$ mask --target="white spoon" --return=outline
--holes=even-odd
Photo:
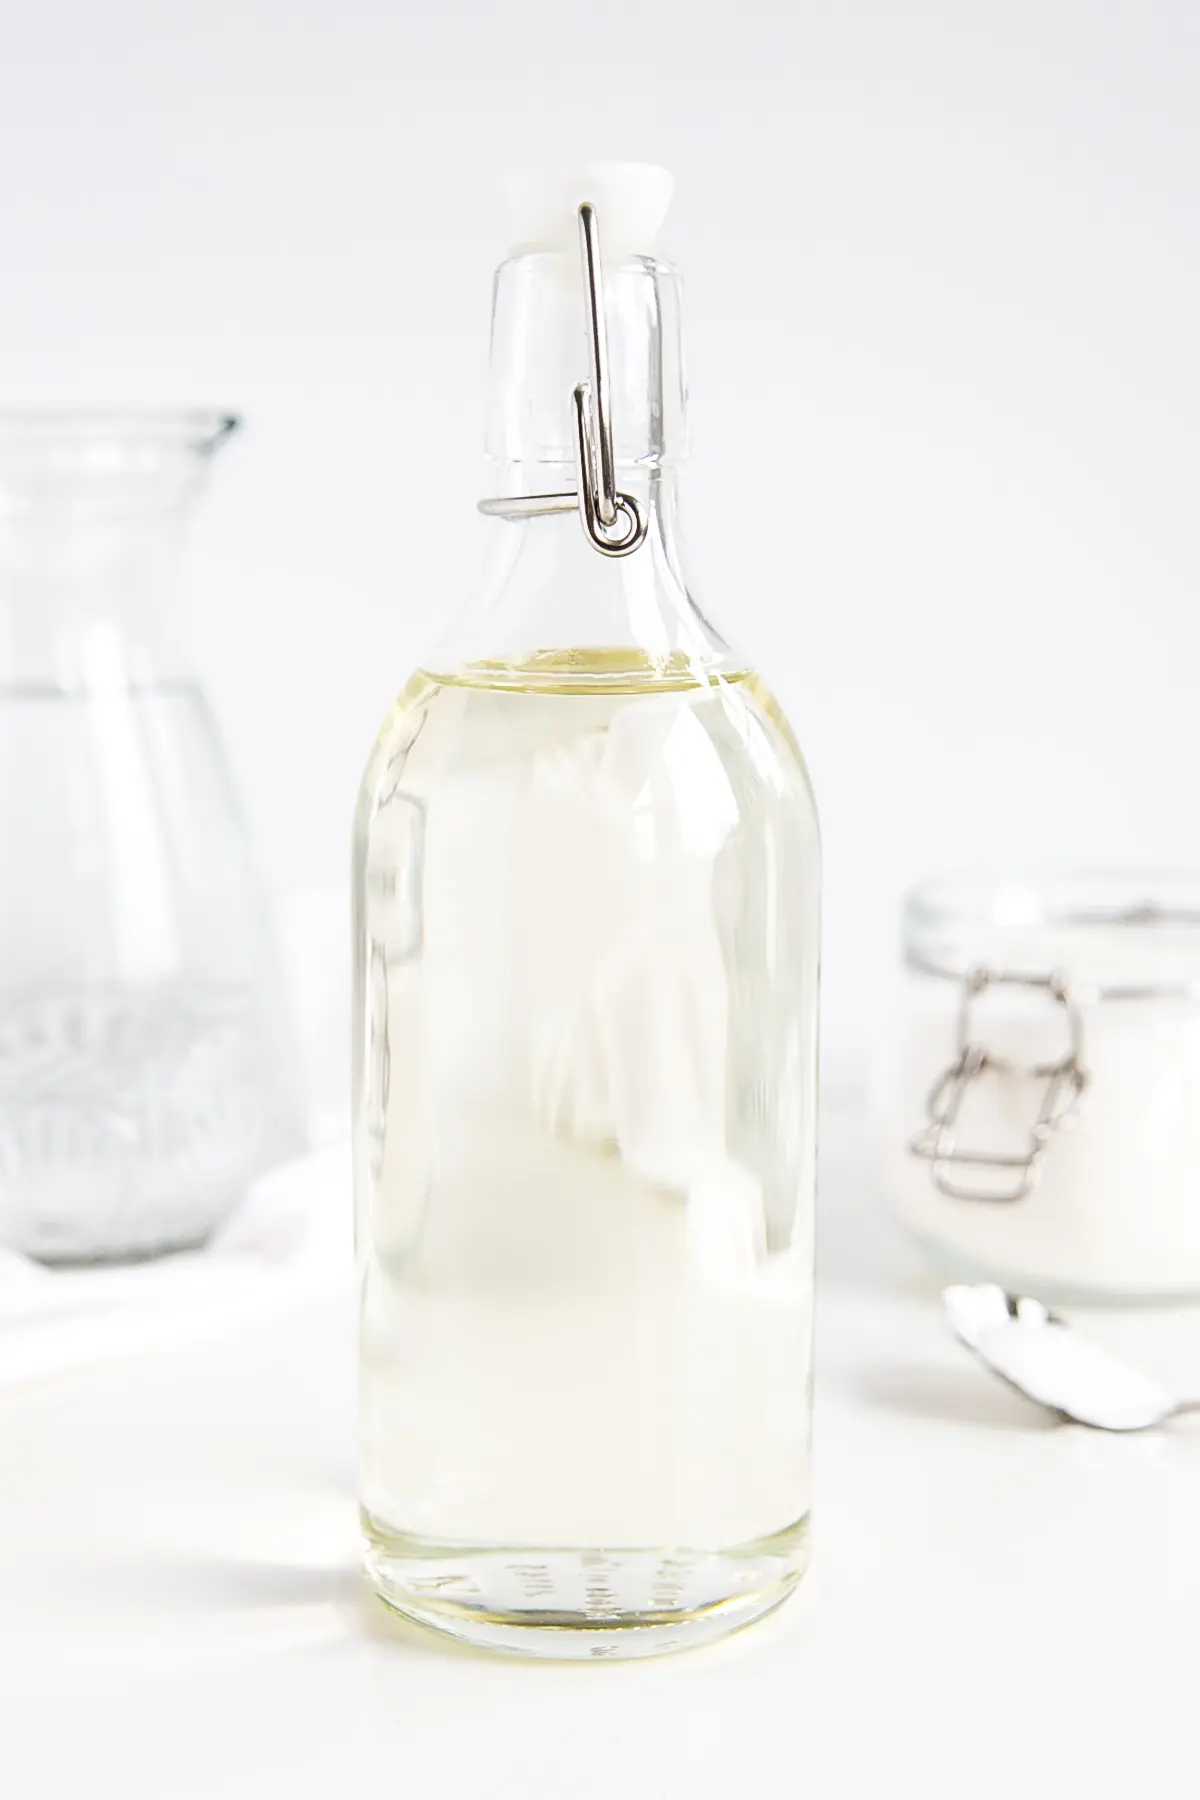
[[[982,1364],[1026,1397],[1078,1423],[1109,1431],[1138,1431],[1158,1425],[1179,1412],[1200,1409],[1200,1400],[1176,1400],[1148,1376],[1090,1342],[1035,1299],[1013,1295],[992,1284],[948,1286],[942,1296],[947,1321],[956,1335]]]

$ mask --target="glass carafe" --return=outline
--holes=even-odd
[[[247,836],[209,710],[190,672],[175,624],[175,575],[183,528],[212,456],[234,423],[214,414],[0,415],[0,1241],[47,1263],[132,1258],[201,1243],[265,1167],[300,1146],[302,1130],[283,1023],[280,972]]]
[[[368,764],[356,822],[356,1160],[361,1273],[361,1489],[368,1567],[381,1596],[410,1616],[485,1646],[552,1656],[638,1655],[717,1637],[769,1609],[797,1582],[807,1558],[818,924],[818,835],[810,788],[796,743],[763,682],[697,609],[684,577],[676,495],[684,429],[678,276],[630,238],[656,172],[599,169],[553,212],[544,239],[501,266],[494,299],[489,446],[494,467],[495,561],[483,600],[400,694]],[[570,382],[588,365],[574,205],[601,190],[582,242],[601,336],[572,418]],[[607,446],[619,498],[604,515]]]

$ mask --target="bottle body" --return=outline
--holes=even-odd
[[[594,208],[581,205],[582,257],[556,246],[518,250],[497,273],[487,440],[494,471],[494,558],[480,600],[400,697],[370,757],[356,820],[355,1154],[360,1286],[361,1497],[368,1569],[379,1593],[406,1614],[480,1645],[550,1656],[638,1655],[718,1637],[775,1605],[797,1581],[807,1556],[818,931],[818,838],[811,794],[800,754],[768,691],[698,609],[686,583],[676,497],[685,400],[678,276],[652,255],[615,257],[599,280]],[[640,528],[631,549],[608,554],[600,532],[607,476]],[[573,392],[587,317],[592,377]]]
[[[386,1599],[476,1641],[573,1655],[669,1647],[720,1634],[779,1600],[803,1570],[808,1509],[818,880],[816,819],[801,758],[766,689],[744,670],[704,675],[690,662],[617,646],[458,668],[415,680],[385,726],[366,775],[357,824],[358,1053],[356,1117],[362,1297],[362,1500],[372,1574]]]

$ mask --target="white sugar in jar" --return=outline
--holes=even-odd
[[[926,884],[909,896],[904,917],[905,1010],[884,1120],[884,1175],[893,1210],[949,1272],[985,1276],[1042,1297],[1134,1299],[1200,1296],[1200,877],[1132,874],[1055,875],[1008,879],[958,878]]]

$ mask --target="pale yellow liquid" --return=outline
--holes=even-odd
[[[777,1601],[800,1571],[809,1498],[809,1382],[817,953],[817,835],[811,796],[797,749],[762,683],[748,673],[703,680],[679,658],[657,666],[632,650],[554,652],[519,667],[483,665],[413,680],[383,730],[368,770],[358,821],[358,1225],[362,1276],[361,1397],[362,1499],[376,1584],[401,1608],[480,1641],[513,1645],[557,1627],[556,1653],[604,1654],[614,1631],[690,1642],[698,1620],[726,1629]]]

